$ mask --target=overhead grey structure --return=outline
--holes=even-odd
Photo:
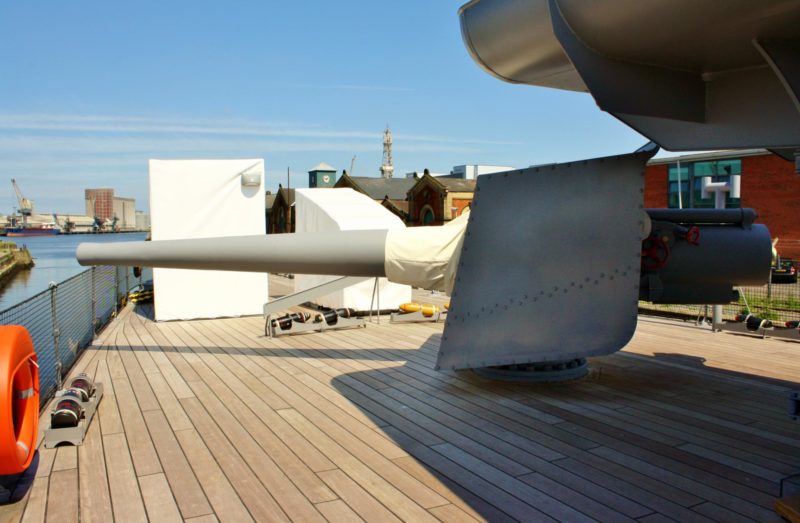
[[[493,75],[504,81],[591,93],[598,106],[668,150],[692,150],[755,147],[770,148],[789,159],[800,146],[800,3],[796,0],[728,0],[721,2],[701,0],[473,0],[459,10],[464,41],[476,62]]]

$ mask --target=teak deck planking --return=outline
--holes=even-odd
[[[688,324],[642,317],[635,337],[622,353],[592,360],[591,375],[575,383],[541,385],[490,382],[467,372],[433,371],[443,323],[391,324],[386,316],[364,328],[265,339],[262,317],[154,323],[150,306],[127,306],[80,357],[70,374],[86,371],[105,386],[105,395],[82,447],[40,448],[39,465],[31,491],[23,501],[0,509],[0,521],[423,521],[779,521],[774,509],[780,478],[800,472],[800,424],[789,419],[786,408],[788,391],[800,387],[800,343],[712,332]],[[272,276],[273,294],[287,292],[290,281]],[[445,296],[416,293],[419,300],[443,305]]]

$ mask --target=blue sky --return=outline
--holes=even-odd
[[[395,173],[424,169],[445,172],[456,164],[477,163],[523,166],[628,152],[648,141],[600,110],[586,94],[507,84],[485,73],[472,61],[461,40],[457,14],[461,0],[347,1],[149,1],[127,2],[0,0],[0,213],[7,214],[16,203],[9,179],[15,177],[26,195],[35,201],[37,211],[83,213],[83,188],[111,186],[118,195],[136,198],[139,209],[147,210],[147,160],[151,158],[265,158],[268,190],[285,181],[287,166],[292,170],[292,186],[307,186],[307,170],[323,160],[342,171],[356,155],[356,176],[379,176],[383,129],[388,124],[393,132]]]

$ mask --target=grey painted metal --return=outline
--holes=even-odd
[[[670,150],[753,147],[800,148],[800,60],[800,4],[795,0],[728,0],[723,4],[693,0],[606,0],[598,3],[579,0],[473,0],[459,10],[464,41],[475,61],[492,74],[506,81],[556,88],[591,92],[600,107]]]
[[[303,303],[311,301],[316,298],[321,297],[371,279],[370,277],[361,277],[350,276],[339,278],[316,286],[275,299],[263,305],[263,314],[265,317],[276,314],[278,312]]]
[[[430,316],[426,316],[422,314],[421,310],[416,312],[406,313],[401,313],[395,312],[391,313],[390,320],[391,323],[438,323],[446,311],[438,310]]]
[[[758,38],[753,40],[754,46],[759,50],[782,83],[789,94],[796,109],[800,112],[800,39],[796,33],[795,38],[782,40],[778,39]]]
[[[738,209],[646,209],[647,213],[652,220],[669,222],[681,224],[708,224],[723,225],[727,224],[748,227],[752,225],[758,216],[754,209],[747,208],[742,208]]]
[[[636,327],[640,260],[644,164],[658,149],[654,147],[638,153],[479,176],[436,368],[458,369],[565,360],[613,353],[628,343]]]
[[[663,280],[678,283],[696,284],[711,283],[726,283],[732,286],[758,286],[766,284],[770,276],[771,253],[771,240],[769,232],[764,225],[754,224],[748,229],[732,226],[701,226],[698,245],[691,245],[684,241],[672,243],[669,262],[658,273]]]
[[[271,315],[266,316],[265,331],[266,336],[271,337],[275,337],[283,335],[290,335],[314,332],[322,332],[328,330],[336,330],[358,328],[366,328],[366,323],[364,319],[360,318],[346,318],[339,316],[335,325],[328,325],[324,320],[317,322],[311,321],[302,323],[300,322],[293,322],[291,329],[285,330],[279,327],[275,328],[271,323],[272,319]]]
[[[531,365],[515,365],[496,367],[486,367],[473,369],[476,374],[489,379],[514,382],[543,383],[550,383],[574,380],[585,377],[589,370],[587,360],[583,358],[577,358],[572,360],[556,362],[548,362]]]
[[[747,328],[746,324],[743,322],[734,322],[728,321],[723,324],[722,329],[726,331],[733,332],[739,334],[747,334],[761,337],[762,339],[766,339],[768,336],[768,331],[770,336],[792,338],[797,339],[797,337],[792,335],[792,333],[788,333],[788,336],[784,333],[777,334],[777,336],[773,333],[779,332],[772,325],[766,326],[759,325],[756,329],[752,330]],[[783,329],[781,330],[785,331],[788,329]]]
[[[724,304],[736,300],[735,286],[763,285],[769,280],[771,256],[771,241],[769,232],[763,224],[753,224],[748,227],[733,225],[700,225],[697,246],[677,238],[672,224],[660,221],[653,221],[653,235],[665,239],[670,251],[667,263],[661,268],[643,273],[640,289],[640,299],[657,303],[702,304]]]
[[[549,9],[553,32],[575,68],[602,110],[616,114],[621,113],[702,122],[705,117],[705,91],[703,81],[699,75],[683,69],[674,69],[642,63],[637,63],[606,56],[590,48],[568,25],[556,0],[549,0]]]
[[[104,264],[170,268],[337,275],[374,277],[385,275],[384,265],[386,230],[367,230],[318,233],[284,234],[199,239],[103,244],[80,244],[75,254],[82,265],[97,265]]]
[[[619,113],[614,115],[628,125],[657,142],[666,149],[680,151],[712,149],[729,149],[759,147],[770,148],[795,148],[800,146],[800,115],[779,80],[766,68],[720,74],[706,84],[706,121],[701,123]]]

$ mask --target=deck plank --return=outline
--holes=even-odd
[[[151,521],[157,521],[167,523],[180,523],[183,521],[167,480],[163,473],[160,473],[151,475],[139,477],[139,482],[140,488],[148,516]]]
[[[396,516],[342,471],[338,469],[319,473],[320,476],[335,493],[343,500],[362,518],[366,521],[379,523],[384,522],[391,523],[400,521]]]
[[[164,414],[160,411],[149,411],[144,413],[146,427],[141,427],[150,431],[155,442],[155,449],[167,479],[182,515],[187,518],[211,513],[211,508],[202,489],[171,428]]]
[[[203,403],[197,398],[180,400],[196,427],[199,434],[225,474],[231,485],[256,521],[291,521],[280,505],[275,499],[274,495],[266,490],[257,476],[238,453],[222,431],[210,417]],[[223,516],[217,511],[218,516]]]
[[[116,522],[134,522],[147,521],[145,510],[139,487],[125,435],[121,433],[119,434],[103,435],[103,445],[110,492],[112,503],[114,518]]]
[[[113,378],[115,394],[132,459],[138,476],[147,475],[162,472],[162,468],[155,450],[152,440],[145,424],[143,414],[140,410],[130,383],[124,378]]]
[[[372,495],[402,519],[418,521],[436,521],[431,515],[408,496],[413,494],[402,491],[387,481],[373,470],[354,457],[330,437],[294,409],[285,409],[278,412],[308,438],[331,459],[336,463],[338,467],[360,485],[369,487]]]
[[[211,379],[205,382],[237,422],[251,435],[258,434],[257,442],[269,458],[275,462],[281,470],[280,475],[284,475],[313,503],[318,503],[335,500],[336,496],[291,448],[282,442],[278,436],[256,415],[255,411],[269,408],[266,402],[262,402],[259,395],[252,394],[245,384],[234,380]],[[275,412],[269,412],[276,418],[281,419]],[[305,455],[305,445],[300,450]],[[327,469],[334,468],[329,462]],[[250,452],[258,452],[251,448]],[[214,405],[218,410],[219,405]]]
[[[195,430],[186,430],[175,433],[187,458],[191,462],[194,472],[207,495],[215,513],[220,515],[223,520],[230,521],[251,521],[252,518],[244,505],[201,438]],[[185,519],[189,520],[207,518],[214,515],[208,515]]]
[[[0,520],[4,523],[14,523],[17,521],[24,523],[43,523],[45,520],[48,497],[48,489],[49,477],[38,477],[34,479],[23,514],[21,509],[14,507],[14,513],[0,513]],[[3,507],[7,509],[12,507]]]
[[[339,499],[329,501],[317,504],[317,508],[329,522],[348,522],[357,523],[365,521],[357,515],[348,505]]]
[[[50,476],[50,495],[48,498],[46,518],[47,523],[72,523],[79,520],[79,493],[78,472],[77,468],[72,468],[53,472]]]
[[[78,449],[78,462],[80,486],[80,517],[82,522],[92,522],[103,523],[113,520],[113,514],[104,454],[102,434],[98,423],[94,422],[89,426],[83,443]]]

